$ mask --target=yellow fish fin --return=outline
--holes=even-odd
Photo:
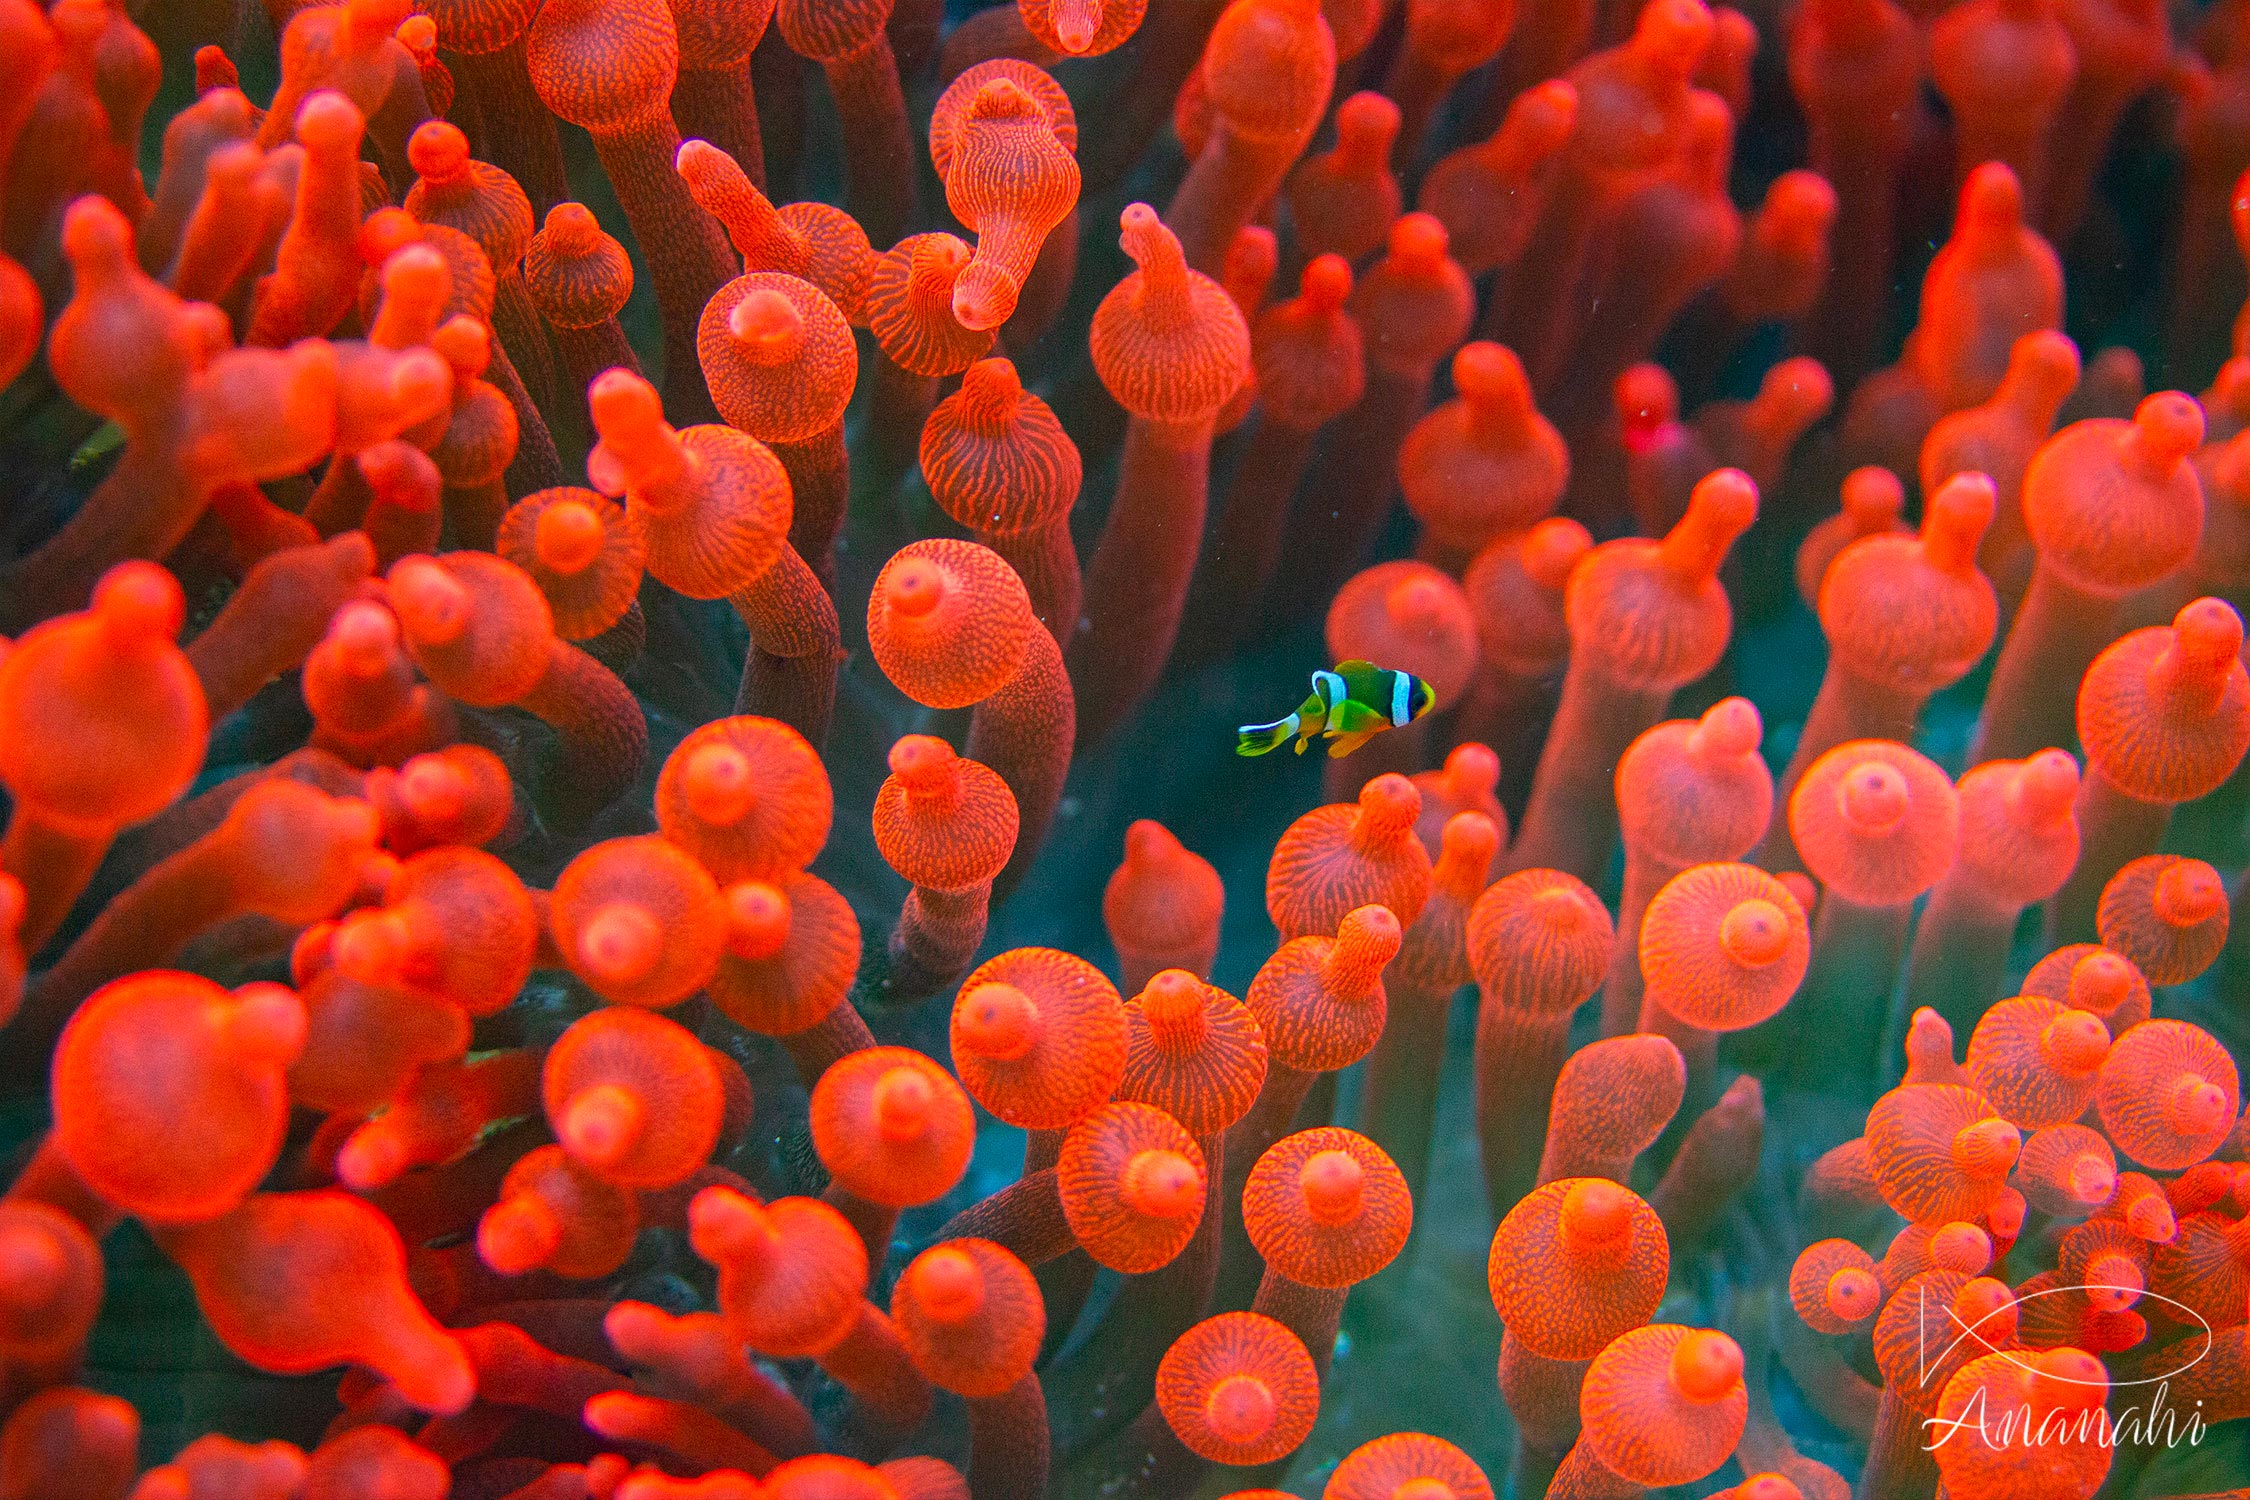
[[[1352,753],[1364,745],[1378,731],[1370,730],[1364,730],[1341,735],[1333,740],[1328,749],[1329,758],[1341,758]]]

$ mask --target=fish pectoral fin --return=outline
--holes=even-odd
[[[1339,736],[1357,736],[1363,738],[1383,728],[1389,727],[1387,718],[1356,700],[1347,699],[1331,718],[1332,732]]]

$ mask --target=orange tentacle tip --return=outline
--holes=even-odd
[[[634,1188],[666,1187],[685,1179],[708,1159],[717,1142],[726,1106],[724,1081],[711,1053],[684,1028],[646,1010],[612,1006],[576,1021],[548,1051],[541,1083],[547,1119],[573,1160],[598,1177]]]
[[[1027,1129],[1065,1129],[1079,1122],[1108,1102],[1125,1073],[1128,1037],[1125,1008],[1115,987],[1094,966],[1070,954],[1043,948],[1023,948],[1001,953],[973,970],[960,987],[950,1022],[952,1058],[963,1085],[987,1109],[1006,1122]]]
[[[799,732],[775,720],[740,714],[704,725],[689,734],[666,760],[657,780],[654,812],[664,837],[694,857],[721,883],[781,879],[807,867],[825,844],[833,819],[833,798],[827,773],[817,753]]]
[[[854,1052],[830,1065],[813,1088],[810,1106],[813,1145],[837,1183],[863,1199],[894,1207],[908,1207],[944,1196],[963,1176],[974,1140],[975,1122],[969,1100],[959,1084],[928,1056],[904,1047],[876,1047]]]
[[[1494,1500],[1495,1491],[1484,1473],[1464,1451],[1443,1439],[1417,1432],[1398,1432],[1379,1437],[1352,1450],[1338,1465],[1322,1493],[1322,1500]]]
[[[57,1043],[51,1082],[56,1144],[75,1172],[103,1199],[154,1224],[189,1223],[213,1219],[233,1209],[252,1192],[278,1157],[288,1109],[286,1071],[306,1044],[307,1009],[294,991],[263,982],[231,993],[205,978],[173,971],[147,970],[108,984],[84,1001]],[[190,1119],[198,1128],[183,1133],[179,1123]]]
[[[1031,1372],[1047,1324],[1038,1283],[1020,1259],[999,1245],[979,1238],[944,1241],[922,1252],[901,1273],[893,1292],[891,1312],[915,1364],[938,1386],[972,1398],[1001,1396]]]
[[[1351,1286],[1381,1271],[1403,1247],[1412,1225],[1413,1205],[1404,1178],[1380,1147],[1357,1132],[1324,1126],[1286,1137],[1267,1151],[1253,1167],[1243,1191],[1243,1223],[1270,1271],[1302,1285],[1334,1289]]]
[[[1065,1217],[1081,1246],[1099,1264],[1128,1275],[1161,1269],[1188,1246],[1201,1220],[1209,1188],[1204,1154],[1186,1129],[1165,1112],[1148,1105],[1121,1101],[1106,1104],[1069,1129],[1057,1161],[1058,1190]]]
[[[598,843],[572,861],[558,878],[548,914],[555,941],[574,972],[599,995],[618,1003],[661,1009],[677,1004],[702,987],[716,970],[727,934],[727,914],[712,876],[690,855],[665,838],[643,835]]]
[[[1200,1141],[1220,1135],[1248,1111],[1266,1080],[1269,1051],[1257,1020],[1240,1000],[1181,969],[1160,971],[1126,1007],[1128,1035],[1126,1066],[1116,1091],[1119,1099],[1153,1106],[1173,1116]]]
[[[1661,1301],[1670,1264],[1668,1239],[1654,1211],[1632,1190],[1601,1178],[1565,1178],[1538,1187],[1507,1213],[1494,1237],[1488,1258],[1487,1286],[1508,1332],[1528,1350],[1550,1360],[1590,1359],[1618,1335],[1647,1321]]]
[[[1157,1405],[1168,1426],[1191,1451],[1215,1462],[1244,1465],[1268,1462],[1294,1451],[1309,1433],[1319,1409],[1319,1382],[1311,1357],[1295,1334],[1278,1321],[1256,1313],[1234,1312],[1203,1320],[1180,1336],[1163,1357],[1157,1372]]]

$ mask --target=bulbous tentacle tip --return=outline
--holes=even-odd
[[[793,301],[782,292],[769,288],[755,288],[742,297],[727,315],[727,327],[739,350],[757,363],[770,366],[785,364],[797,358],[804,345],[804,319]]]
[[[1823,362],[1808,356],[1796,356],[1778,363],[1769,369],[1761,380],[1757,401],[1774,409],[1780,422],[1794,431],[1808,426],[1827,413],[1834,401],[1835,388],[1833,379]]]
[[[365,129],[365,118],[359,108],[344,94],[331,90],[320,90],[311,94],[299,105],[295,121],[296,137],[313,157],[355,154]]]
[[[1606,923],[1606,913],[1597,912],[1588,897],[1574,886],[1554,884],[1536,891],[1530,898],[1530,908],[1534,915],[1548,927],[1558,931],[1584,931],[1592,929],[1597,923]]]
[[[1125,839],[1125,856],[1127,864],[1144,867],[1161,865],[1185,852],[1180,840],[1163,824],[1152,819],[1138,819],[1128,826]]]
[[[2039,1045],[2042,1058],[2057,1072],[2067,1077],[2082,1078],[2095,1075],[2108,1054],[2112,1040],[2107,1028],[2098,1016],[2086,1011],[2066,1010],[2049,1021],[2041,1030]]]
[[[729,951],[741,959],[756,961],[774,958],[787,946],[792,930],[793,911],[786,895],[779,887],[764,881],[742,881],[726,888],[722,894],[727,906]]]
[[[2181,859],[2167,866],[2157,878],[2151,897],[2151,907],[2158,919],[2170,927],[2181,929],[2191,928],[2224,915],[2229,910],[2229,897],[2224,881],[2213,867],[2201,860]]]
[[[2207,423],[2201,405],[2182,391],[2161,391],[2144,398],[2135,410],[2133,422],[2142,454],[2157,473],[2167,473],[2202,445]]]
[[[574,956],[580,969],[610,985],[627,985],[655,971],[664,941],[662,926],[651,912],[637,904],[620,902],[604,905],[587,917],[576,937]]]
[[[975,1258],[959,1246],[940,1244],[923,1253],[911,1262],[901,1277],[906,1293],[914,1299],[920,1312],[939,1324],[963,1324],[974,1318],[986,1304],[986,1280]]]
[[[2027,386],[2027,394],[2039,397],[2044,402],[2058,402],[2078,384],[2081,373],[2081,357],[2077,344],[2059,331],[2044,328],[2022,336],[2010,349],[2009,375]]]
[[[2204,595],[2179,609],[2173,620],[2176,647],[2185,661],[2206,671],[2227,672],[2240,654],[2244,638],[2244,626],[2240,616],[2231,605],[2220,599]]]
[[[1278,1415],[1278,1404],[1268,1383],[1253,1375],[1237,1373],[1225,1376],[1213,1384],[1204,1401],[1204,1419],[1212,1432],[1226,1442],[1239,1445],[1253,1444],[1272,1430]]]
[[[1335,120],[1339,153],[1386,159],[1401,127],[1402,118],[1399,106],[1385,94],[1370,90],[1361,90],[1350,95],[1337,107]]]
[[[1135,1212],[1149,1218],[1170,1221],[1184,1220],[1191,1213],[1200,1214],[1206,1187],[1203,1170],[1181,1152],[1164,1149],[1151,1149],[1138,1152],[1128,1160],[1119,1180],[1119,1195]]]
[[[590,1086],[571,1096],[554,1124],[559,1138],[572,1156],[598,1169],[622,1161],[640,1140],[646,1125],[646,1111],[640,1099],[626,1087],[607,1083]]]
[[[1716,760],[1737,759],[1757,752],[1763,737],[1762,718],[1754,704],[1741,696],[1731,696],[1714,705],[1702,715],[1688,737],[1688,747],[1691,754]]]
[[[1659,365],[1644,361],[1632,365],[1617,376],[1612,388],[1612,406],[1628,434],[1651,433],[1677,420],[1679,415],[1679,395],[1677,383],[1669,372]]]
[[[746,755],[738,747],[720,741],[696,746],[682,763],[680,787],[690,813],[703,823],[721,827],[736,825],[749,817],[758,805],[757,779]]]
[[[432,557],[416,554],[395,561],[386,579],[391,606],[406,637],[420,646],[436,646],[458,640],[469,627],[474,607],[470,590]]]
[[[1937,566],[1958,574],[1974,570],[1978,546],[1998,512],[1998,492],[1992,479],[1981,471],[1967,470],[1951,475],[1926,502],[1921,537],[1924,554]]]
[[[1051,0],[1048,10],[1050,24],[1065,53],[1075,56],[1084,54],[1092,46],[1103,21],[1104,0]]]
[[[1747,529],[1757,517],[1760,497],[1757,483],[1740,469],[1720,468],[1700,479],[1690,493],[1688,517],[1731,540]]]
[[[1336,253],[1323,253],[1307,263],[1300,277],[1299,294],[1308,311],[1320,315],[1331,315],[1342,309],[1350,298],[1354,282],[1350,262]]]
[[[1672,1385],[1684,1399],[1703,1405],[1726,1399],[1742,1387],[1743,1352],[1732,1338],[1715,1330],[1696,1330],[1680,1340],[1671,1354],[1669,1374]]]
[[[1440,864],[1473,868],[1487,867],[1498,852],[1500,841],[1499,828],[1492,818],[1481,812],[1469,810],[1454,814],[1447,820],[1440,834]]]
[[[976,87],[961,118],[961,123],[984,120],[1030,119],[1046,120],[1046,108],[1014,79],[1002,74],[985,79]]]
[[[1716,26],[1710,8],[1700,0],[1656,0],[1640,11],[1631,45],[1643,57],[1682,75],[1691,72],[1701,61],[1712,40]]]
[[[931,1124],[933,1110],[939,1101],[927,1076],[917,1068],[899,1067],[887,1070],[876,1079],[872,1092],[872,1115],[877,1131],[883,1139],[894,1142],[912,1141],[922,1136]]]
[[[1383,597],[1384,613],[1395,626],[1402,630],[1430,630],[1440,625],[1452,611],[1448,607],[1456,596],[1444,583],[1425,574],[1415,574],[1402,579],[1386,589]]]
[[[1201,1016],[1204,1008],[1203,983],[1191,972],[1180,969],[1166,969],[1151,977],[1137,998],[1152,1025],[1181,1021]]]
[[[111,568],[96,584],[90,609],[109,641],[122,648],[176,640],[185,620],[185,596],[176,578],[160,564],[131,560]]]
[[[25,1219],[0,1223],[0,1307],[13,1312],[36,1312],[49,1304],[63,1290],[71,1269],[70,1249],[58,1239],[57,1225]]]
[[[896,562],[888,569],[878,588],[879,599],[892,613],[909,618],[925,617],[933,613],[945,600],[951,591],[943,571],[934,560],[923,558],[905,558]]]
[[[1793,169],[1780,174],[1769,189],[1766,204],[1768,211],[1778,219],[1780,232],[1791,239],[1811,242],[1810,249],[1824,243],[1839,208],[1839,198],[1833,185],[1820,173],[1804,169]]]
[[[1798,1484],[1784,1475],[1771,1471],[1750,1476],[1731,1492],[1730,1500],[1805,1500]]]
[[[454,180],[464,172],[470,159],[470,147],[467,137],[458,127],[445,120],[431,119],[417,127],[408,140],[408,157],[410,166],[424,181],[441,182]]]
[[[533,551],[538,562],[552,571],[566,575],[580,573],[601,555],[608,528],[599,513],[583,501],[561,500],[542,509],[534,526]]]
[[[1156,209],[1144,202],[1134,202],[1127,205],[1120,213],[1120,247],[1140,268],[1144,274],[1185,273],[1184,255],[1176,234],[1163,222]]]
[[[2166,1103],[2166,1113],[2176,1132],[2188,1136],[2203,1136],[2222,1130],[2231,1116],[2227,1092],[2217,1084],[2195,1074],[2180,1074],[2172,1081]]]
[[[2023,198],[2021,183],[2015,171],[2003,162],[1988,161],[1972,169],[1965,179],[1961,192],[1957,231],[2012,232],[2022,226]]]
[[[1485,340],[1471,341],[1456,352],[1452,364],[1453,381],[1460,396],[1473,407],[1488,409],[1503,415],[1519,415],[1531,409],[1531,390],[1521,363],[1513,351],[1500,344]]]
[[[1871,1317],[1880,1309],[1881,1285],[1876,1276],[1867,1270],[1856,1267],[1846,1267],[1833,1274],[1824,1288],[1824,1299],[1829,1311],[1842,1322],[1859,1323]]]
[[[1837,789],[1838,807],[1847,825],[1861,837],[1878,837],[1900,826],[1910,809],[1911,795],[1905,776],[1895,767],[1879,761],[1868,761],[1841,778]]]
[[[556,248],[562,252],[582,251],[594,245],[603,233],[593,211],[582,203],[566,200],[556,204],[548,210],[542,225],[542,232],[551,238]],[[690,146],[703,146],[702,142],[690,141],[682,145],[681,155],[684,159]]]
[[[2009,1121],[1995,1117],[1987,1117],[1970,1123],[1957,1131],[1951,1143],[1953,1161],[1964,1171],[1976,1176],[1995,1177],[2004,1176],[2013,1165],[2020,1151],[2022,1139],[2017,1127]]]
[[[1549,156],[1561,148],[1575,128],[1580,101],[1578,88],[1566,78],[1550,79],[1520,93],[1510,105],[1504,118],[1501,135],[1521,145],[1534,160]]]
[[[606,445],[631,437],[650,433],[664,424],[661,400],[653,385],[638,373],[622,367],[609,369],[596,376],[589,384],[587,395],[591,419]]]
[[[393,301],[425,305],[441,304],[451,294],[452,273],[441,251],[418,238],[385,250],[381,248],[377,218],[371,218],[362,228],[362,258],[381,266],[381,283],[386,304]]]
[[[1473,800],[1497,788],[1501,768],[1500,756],[1489,745],[1476,741],[1468,741],[1454,747],[1446,756],[1441,773],[1449,786],[1466,800]]]
[[[1953,1270],[1965,1275],[1978,1275],[1990,1265],[1993,1253],[1992,1240],[1985,1230],[1974,1224],[1954,1220],[1942,1226],[1929,1238],[1929,1253],[1934,1264],[1943,1269]]]
[[[1737,904],[1721,920],[1719,934],[1720,947],[1733,962],[1745,968],[1764,968],[1779,960],[1791,947],[1792,922],[1774,902],[1754,898]]]
[[[1020,295],[1020,287],[1004,270],[981,260],[974,260],[962,268],[954,283],[951,300],[954,317],[964,329],[980,332],[998,328],[1014,314]]]
[[[62,248],[82,283],[100,279],[105,273],[122,275],[132,254],[133,234],[129,221],[108,199],[92,195],[76,199],[65,212],[62,230]]]
[[[1023,399],[1025,390],[1019,373],[1012,360],[995,356],[978,360],[962,374],[962,391],[964,396],[987,409],[998,412],[1012,411]]]
[[[2081,1204],[2091,1207],[2106,1203],[2113,1194],[2116,1186],[2117,1172],[2114,1164],[2093,1153],[2087,1153],[2075,1159],[2067,1170],[2065,1184],[2070,1196]]]
[[[740,167],[727,152],[707,141],[697,138],[683,139],[674,152],[674,169],[693,189],[702,186],[713,177],[742,175]]]
[[[1045,1025],[1036,1002],[1020,988],[1003,982],[986,982],[964,992],[957,1002],[953,1021],[955,1045],[979,1057],[998,1062],[1018,1060],[1028,1055],[1044,1034]]]
[[[1383,963],[1397,953],[1403,938],[1403,930],[1398,918],[1387,906],[1371,904],[1356,908],[1346,915],[1339,927],[1336,939],[1338,947],[1349,951],[1356,957]]]
[[[2080,1349],[2065,1347],[2042,1351],[2030,1357],[2029,1389],[2034,1403],[2052,1410],[2074,1411],[2098,1406],[2105,1400],[2111,1383],[2106,1367],[2097,1357]]]
[[[1525,536],[1520,556],[1526,574],[1541,587],[1557,593],[1562,590],[1572,570],[1592,551],[1592,535],[1582,523],[1567,517],[1552,517],[1535,525]]]
[[[482,377],[491,365],[493,344],[490,326],[482,320],[465,315],[457,315],[446,320],[432,335],[431,346],[450,366],[456,383],[464,386]]]
[[[1296,1187],[1315,1223],[1348,1223],[1357,1217],[1365,1200],[1369,1176],[1350,1151],[1315,1151],[1296,1172]]]
[[[1563,1195],[1558,1211],[1558,1226],[1566,1241],[1575,1248],[1590,1248],[1614,1245],[1632,1232],[1637,1202],[1631,1191],[1605,1178],[1577,1179]]]
[[[721,1265],[750,1251],[766,1239],[771,1227],[762,1206],[734,1188],[720,1185],[700,1189],[689,1202],[687,1220],[691,1246],[708,1264]]]
[[[1441,270],[1449,254],[1449,235],[1442,221],[1432,214],[1417,211],[1404,214],[1391,225],[1387,240],[1387,256],[1399,269],[1419,274],[1434,274]]]
[[[1393,772],[1371,779],[1360,791],[1357,798],[1364,824],[1375,830],[1388,831],[1411,826],[1421,812],[1421,793],[1407,777]]]
[[[947,741],[931,735],[907,735],[895,742],[888,756],[889,769],[911,792],[923,795],[939,795],[952,788],[958,778],[960,758]]]
[[[269,982],[256,982],[237,989],[232,1007],[225,1013],[222,1024],[229,1052],[244,1067],[283,1070],[296,1060],[304,1048],[308,1027],[307,1011],[297,994],[286,986]]]

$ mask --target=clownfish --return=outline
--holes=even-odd
[[[1411,674],[1355,659],[1340,663],[1333,671],[1315,671],[1311,677],[1312,693],[1296,710],[1278,721],[1238,728],[1236,752],[1243,757],[1266,754],[1294,737],[1296,753],[1302,753],[1308,741],[1324,733],[1331,739],[1328,754],[1333,758],[1350,754],[1379,732],[1409,724],[1429,712],[1436,698],[1431,684]]]

